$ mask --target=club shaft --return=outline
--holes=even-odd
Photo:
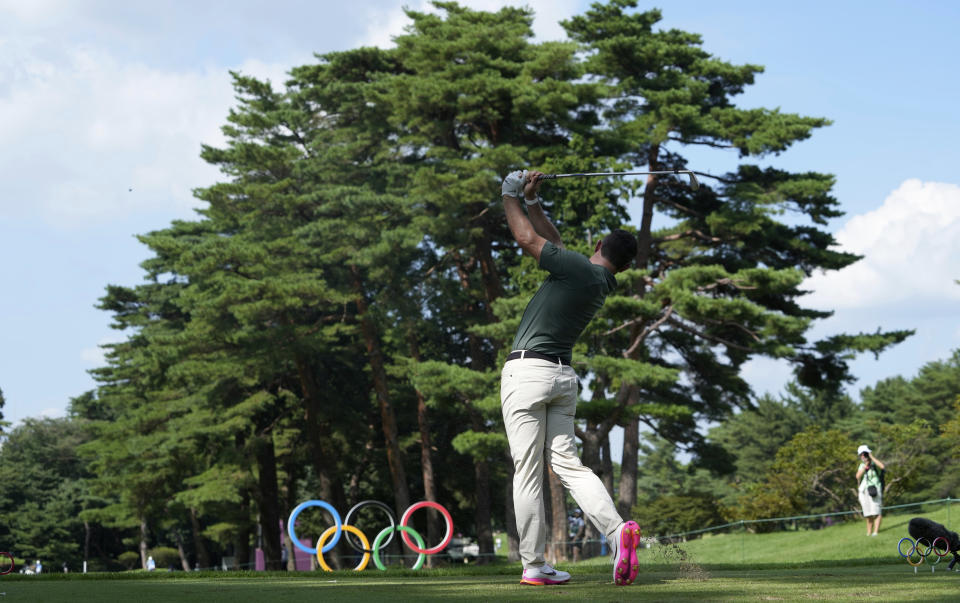
[[[668,170],[666,171],[651,171],[629,172],[610,172],[588,173],[549,174],[543,175],[540,179],[552,179],[572,177],[591,177],[614,176],[666,174],[688,173],[685,171],[678,171]]]
[[[551,174],[542,175],[539,179],[544,180],[574,177],[603,177],[637,175],[677,175],[684,174],[689,177],[691,187],[695,190],[699,190],[699,183],[692,171],[688,170],[662,170],[660,171],[611,172],[587,173]]]

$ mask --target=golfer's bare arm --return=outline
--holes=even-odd
[[[533,205],[528,205],[528,213],[531,223],[538,234],[558,247],[563,248],[563,244],[559,232],[546,215],[540,203],[538,203]]]
[[[544,244],[548,240],[558,247],[564,248],[559,232],[546,215],[539,203],[529,205],[510,195],[504,195],[503,198],[508,224],[515,239],[521,247],[538,261]],[[531,199],[535,198],[538,194],[541,182],[539,178],[542,174],[536,171],[530,171],[528,175],[528,180],[524,186],[523,191],[524,196]],[[527,214],[523,210],[523,205],[527,205]]]
[[[515,197],[508,195],[503,195],[504,209],[511,232],[514,238],[523,250],[535,258],[539,262],[540,254],[547,239],[539,235],[523,210],[521,201]]]
[[[528,216],[536,232],[542,237],[551,242],[558,247],[563,248],[562,240],[558,231],[546,215],[540,203],[535,203],[531,205],[527,204]],[[543,174],[538,171],[530,171],[527,176],[528,180],[524,186],[523,192],[525,197],[532,200],[538,197]]]

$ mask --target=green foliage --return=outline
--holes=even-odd
[[[148,555],[153,556],[157,568],[166,568],[172,565],[179,567],[180,565],[180,557],[177,549],[170,547],[155,547],[148,550]]]
[[[850,508],[856,507],[856,480],[852,479],[856,469],[851,460],[855,456],[856,444],[847,434],[839,430],[812,425],[794,436],[779,450],[763,481],[748,485],[735,506],[727,510],[727,518],[757,519]],[[773,529],[772,524],[757,524],[760,530]]]
[[[661,496],[654,500],[637,505],[632,509],[632,517],[643,527],[645,535],[658,536],[668,536],[684,532],[693,531],[721,524],[724,518],[713,494],[692,490],[685,494]]]
[[[126,569],[131,570],[140,566],[141,564],[141,558],[139,553],[134,551],[125,551],[117,556],[116,561]]]
[[[88,502],[87,471],[77,454],[77,447],[86,439],[81,426],[68,419],[26,419],[7,435],[0,452],[0,480],[4,485],[0,490],[0,515],[7,519],[0,524],[0,550],[9,550],[32,559],[39,558],[50,567],[58,567],[64,562],[76,567],[82,559],[84,528],[79,515]]]
[[[940,437],[948,443],[948,451],[951,457],[955,457],[960,456],[960,395],[958,395],[953,404],[954,410],[954,417],[942,425]]]
[[[0,437],[4,436],[4,429],[9,427],[10,423],[3,420],[3,415],[0,411]],[[0,409],[2,409],[5,403],[5,399],[2,392],[2,389],[0,389]]]

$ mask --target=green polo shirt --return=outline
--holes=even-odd
[[[526,307],[512,346],[513,350],[529,350],[560,357],[566,364],[571,361],[573,344],[603,304],[607,295],[614,291],[617,284],[613,273],[604,267],[591,263],[588,258],[578,253],[560,248],[548,241],[543,247],[539,260],[539,266],[551,273]]]

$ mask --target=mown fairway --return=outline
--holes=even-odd
[[[465,569],[456,573],[427,571],[415,576],[406,572],[368,573],[354,576],[346,573],[291,575],[277,573],[256,575],[200,574],[177,574],[138,579],[65,579],[55,575],[33,579],[19,576],[1,584],[5,602],[110,601],[201,601],[205,603],[235,603],[241,601],[398,601],[611,601],[634,600],[665,601],[738,600],[756,601],[821,599],[913,601],[941,601],[955,599],[960,595],[960,572],[922,572],[916,575],[905,564],[865,567],[735,570],[703,568],[705,573],[690,577],[675,568],[644,569],[636,585],[615,588],[606,572],[600,573],[597,568],[580,568],[569,585],[550,587],[528,587],[519,585],[517,572],[491,574],[487,571],[471,574]]]
[[[460,566],[415,572],[407,570],[320,573],[252,572],[144,573],[17,575],[0,577],[2,603],[77,601],[197,601],[208,603],[251,601],[390,601],[398,603],[410,601],[698,601],[844,600],[913,601],[960,600],[960,572],[947,572],[945,561],[934,574],[926,563],[915,573],[895,552],[896,543],[906,532],[907,514],[889,517],[879,538],[867,538],[859,521],[824,529],[766,534],[730,534],[713,536],[674,547],[655,547],[641,551],[642,567],[637,584],[623,588],[613,586],[607,561],[598,559],[563,566],[575,576],[567,586],[531,587],[519,585],[519,566],[500,562],[486,567]],[[941,522],[946,521],[945,509],[924,515]],[[679,560],[678,550],[687,557]]]

